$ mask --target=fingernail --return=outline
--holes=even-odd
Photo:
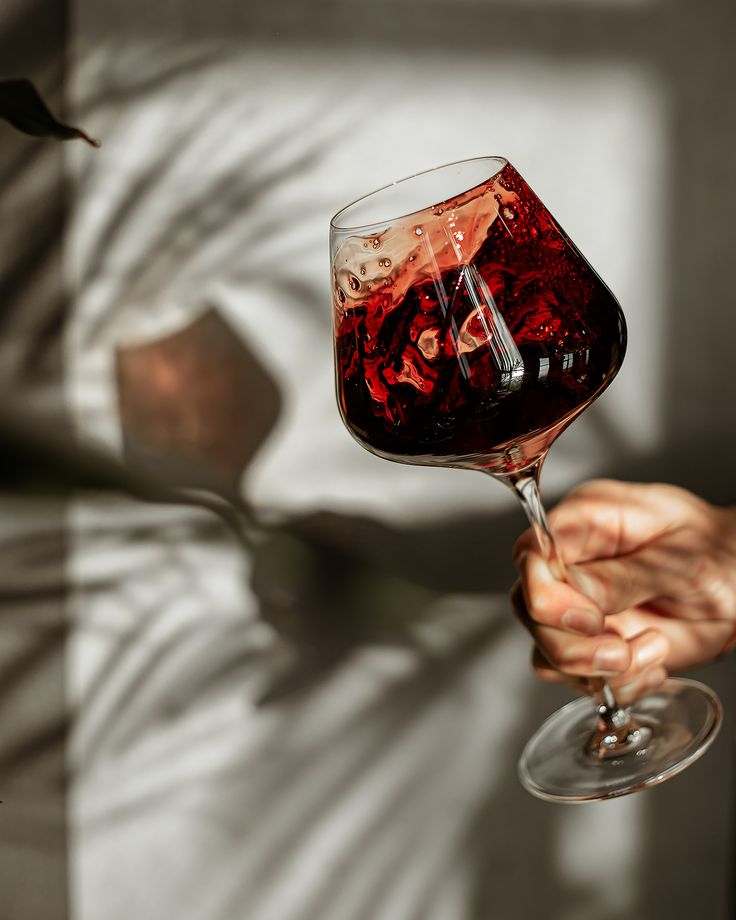
[[[651,637],[644,646],[639,649],[636,654],[636,665],[642,669],[651,665],[664,658],[667,653],[669,646],[668,641],[663,635],[659,634]]]
[[[601,615],[593,611],[580,608],[571,608],[562,615],[561,622],[566,629],[586,635],[598,635],[602,630],[602,619]]]
[[[628,658],[624,647],[618,644],[601,645],[596,651],[593,658],[593,667],[601,673],[616,674],[625,670],[628,664]]]

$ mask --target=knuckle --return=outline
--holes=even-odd
[[[564,612],[560,607],[560,603],[553,586],[542,585],[535,588],[529,596],[528,611],[532,619],[539,623],[549,625],[556,625]]]
[[[678,586],[682,595],[695,599],[702,615],[707,619],[718,619],[733,613],[735,598],[733,583],[721,561],[710,552],[697,553],[690,565],[681,570],[677,579]]]

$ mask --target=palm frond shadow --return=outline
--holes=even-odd
[[[249,867],[249,873],[266,890],[277,881],[282,869],[308,842],[309,835],[328,809],[347,795],[384,761],[389,753],[402,743],[406,735],[447,695],[472,661],[503,632],[505,624],[497,620],[475,633],[446,656],[391,687],[390,696],[382,697],[356,720],[346,725],[326,750],[320,745],[302,753],[298,761],[299,776],[318,779],[306,782],[302,794],[294,795],[295,765],[291,758],[277,758],[278,751],[264,751],[263,757],[274,763],[266,782],[258,785],[257,799],[248,793],[246,777],[238,774],[217,778],[226,786],[233,784],[232,799],[250,826],[259,827],[270,821],[271,833],[261,844]],[[411,830],[415,827],[416,814],[413,795],[418,779],[413,770],[407,770],[396,783],[390,798],[382,802],[348,853],[343,854],[346,865],[353,865],[371,851],[373,843],[386,837],[387,822],[398,830],[403,816]],[[223,916],[230,915],[242,907],[243,891],[236,888]],[[320,917],[320,897],[306,905],[309,919]],[[321,894],[322,900],[339,897],[339,892],[327,883]],[[392,868],[400,871],[400,858],[387,868],[383,879],[388,885]],[[281,728],[276,745],[289,736],[289,728],[286,722]]]
[[[157,546],[158,552],[152,554],[143,567],[136,567],[136,577],[155,579],[157,572],[172,567],[181,580],[147,606],[142,606],[135,590],[116,577],[109,581],[86,586],[96,590],[108,588],[116,593],[122,606],[135,611],[135,619],[131,627],[123,631],[103,627],[82,618],[78,625],[86,633],[96,633],[99,629],[115,639],[115,652],[86,688],[84,698],[79,701],[78,709],[102,707],[106,714],[106,719],[98,724],[99,743],[91,735],[84,746],[92,761],[103,744],[108,748],[110,739],[124,733],[127,722],[146,723],[145,704],[137,711],[137,699],[146,697],[149,691],[149,682],[157,678],[150,665],[157,663],[142,655],[131,665],[130,651],[156,645],[158,661],[179,647],[183,639],[195,632],[207,632],[207,623],[186,621],[178,625],[166,639],[153,639],[159,620],[157,612],[183,596],[188,596],[191,582],[196,579],[196,573],[176,555],[177,537],[168,538],[159,525],[133,528],[126,534],[128,544],[144,540]],[[218,520],[197,519],[188,526],[188,538],[214,543],[223,540],[224,525]]]
[[[250,672],[262,662],[263,652],[250,647],[248,632],[239,624],[227,630],[207,629],[189,624],[164,641],[156,642],[156,667],[148,660],[141,659],[132,667],[130,660],[145,637],[137,632],[118,641],[114,658],[88,689],[80,703],[80,712],[96,713],[94,720],[85,726],[81,754],[74,760],[75,775],[85,776],[106,759],[122,755],[142,742],[149,733],[159,731],[168,723],[174,722],[184,711],[207,705],[212,698],[229,689],[236,680],[246,691]],[[180,678],[183,673],[187,679],[184,687]]]
[[[57,156],[57,151],[40,142],[24,137],[14,137],[13,148],[23,147],[16,152],[12,149],[6,152],[4,160],[0,166],[0,188],[6,188],[24,183],[24,174],[32,174],[38,169],[38,165],[43,158]]]
[[[233,232],[233,226],[225,238],[222,227],[233,218],[241,222],[270,191],[288,181],[319,160],[324,140],[320,137],[312,139],[306,148],[295,153],[287,162],[264,170],[271,149],[286,149],[295,132],[306,131],[310,121],[307,117],[302,125],[292,126],[249,151],[237,165],[201,185],[200,189],[183,197],[181,206],[170,214],[166,222],[120,279],[120,288],[127,303],[145,300],[166,280],[175,277],[191,243],[177,243],[176,234],[182,231],[205,243],[216,233],[226,241],[226,249],[217,252],[217,268],[221,272],[224,266],[237,266],[253,242],[276,238],[283,231],[285,219],[291,221],[309,213],[309,207],[296,208],[289,213],[254,222]],[[154,166],[136,181],[115,213],[114,219],[100,235],[87,261],[89,267],[84,280],[89,283],[104,259],[104,254],[127,229],[129,219],[134,217],[141,196],[155,186],[171,155],[171,147],[167,146],[158,157]],[[117,306],[113,306],[98,320],[90,324],[85,333],[85,341],[92,343],[98,339]],[[309,286],[297,285],[296,295],[305,296],[307,305],[319,300]],[[208,136],[213,150],[225,139],[232,127],[223,124],[220,135]],[[214,201],[225,204],[210,214],[206,206]],[[254,268],[252,277],[262,280],[262,271]],[[235,268],[235,276],[242,279],[244,270]]]
[[[0,676],[0,782],[4,789],[21,786],[32,776],[37,783],[44,776],[44,784],[59,790],[64,784],[63,752],[68,730],[67,716],[62,706],[57,705],[63,665],[63,652],[68,634],[67,623],[57,621],[58,590],[49,598],[49,590],[43,589],[32,599],[26,591],[21,609],[28,623],[24,625],[20,616],[9,618],[2,624],[3,634],[2,670]],[[49,608],[49,616],[43,617],[44,606]]]
[[[98,112],[104,114],[104,110],[112,106],[118,106],[133,102],[158,90],[162,85],[175,83],[180,77],[185,77],[216,62],[221,57],[221,50],[219,46],[200,47],[196,46],[186,46],[176,48],[176,60],[172,61],[164,57],[157,57],[155,74],[142,74],[131,67],[126,70],[126,78],[124,86],[120,82],[105,81],[101,87],[86,87],[81,102],[85,115],[85,120],[93,121]],[[150,65],[150,57],[145,61]]]
[[[51,302],[35,303],[38,294],[33,287],[40,277],[53,279],[57,276],[60,256],[59,241],[64,219],[63,209],[59,208],[39,219],[32,219],[31,228],[22,248],[18,250],[3,272],[0,294],[5,309],[0,311],[0,327],[7,345],[12,344],[20,356],[20,361],[16,358],[12,367],[8,360],[2,370],[3,376],[11,374],[22,381],[38,367],[40,357],[50,348],[59,348],[55,337],[65,317],[64,298],[60,291]],[[46,158],[45,163],[53,168],[53,161]],[[7,309],[7,305],[14,305],[12,310]]]
[[[134,181],[127,184],[124,197],[116,205],[114,214],[105,229],[95,237],[94,246],[87,257],[89,265],[88,272],[79,279],[82,287],[97,272],[106,252],[117,244],[118,240],[128,232],[128,221],[133,216],[143,197],[155,189],[177,152],[185,147],[192,135],[192,124],[186,121],[167,125],[166,140],[151,153],[145,170]],[[180,226],[178,214],[196,215],[207,200],[218,200],[209,191],[205,175],[198,174],[191,179],[204,179],[198,198],[191,205],[185,196],[186,211],[172,214],[164,231],[156,242],[166,244],[169,232]],[[218,124],[211,119],[202,127],[202,138],[206,139],[209,151],[216,151],[232,134],[232,123]],[[167,71],[130,93],[135,98],[140,92],[153,91],[168,81],[170,75]],[[256,158],[255,154],[249,165],[261,162],[266,149],[265,143]],[[233,171],[226,180],[236,182],[243,178]],[[188,71],[188,67],[175,68],[172,77],[176,77],[181,70]],[[145,260],[150,259],[151,250],[146,249]],[[131,272],[131,279],[136,278],[136,273]],[[209,62],[208,55],[204,61]]]
[[[43,602],[55,600],[64,589],[64,575],[60,561],[61,555],[66,547],[66,539],[59,533],[41,534],[35,532],[25,535],[16,535],[3,552],[3,568],[0,580],[0,603],[9,605],[0,611],[0,624],[12,619],[19,621],[18,605],[33,602],[38,604],[36,610],[43,611]],[[45,621],[43,613],[29,617],[23,612],[21,621],[30,629],[37,620]],[[34,577],[32,583],[28,577],[28,572],[33,572]]]
[[[361,711],[361,720],[348,720],[341,731],[343,735],[339,747],[345,742],[350,750],[348,758],[337,766],[337,775],[328,783],[333,795],[339,792],[338,786],[347,788],[361,769],[367,769],[403,732],[407,724],[417,719],[417,714],[434,705],[463,674],[466,667],[510,626],[506,618],[492,617],[476,627],[444,655],[434,657],[426,664],[397,681],[385,692],[390,693],[392,704],[387,707],[385,695],[380,695]],[[241,804],[257,827],[262,813],[278,807],[280,792],[285,792],[293,782],[292,763],[277,756],[278,750],[302,719],[301,704],[291,702],[287,706],[279,707],[279,731],[258,751],[253,769],[261,762],[270,764],[269,770],[265,772],[267,788],[250,788],[236,764],[217,776],[218,789],[224,793],[223,800],[230,800],[227,790],[228,783],[241,792]],[[325,752],[318,741],[301,753],[298,769],[305,774],[322,766],[325,760]],[[369,737],[365,736],[362,728],[366,722],[373,726]],[[321,808],[321,802],[307,804],[309,810]],[[145,802],[139,801],[136,806],[145,808]],[[306,693],[302,703],[309,705]],[[264,862],[269,860],[264,852]]]

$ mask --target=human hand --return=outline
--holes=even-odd
[[[514,546],[514,559],[521,575],[511,594],[517,614],[535,639],[534,668],[543,680],[568,683],[590,693],[589,677],[604,677],[620,703],[626,704],[662,683],[670,673],[713,660],[736,644],[736,509],[718,508],[679,488],[660,484],[634,484],[598,479],[573,490],[549,516],[550,525],[573,584],[556,579],[542,557],[533,533],[527,530]]]

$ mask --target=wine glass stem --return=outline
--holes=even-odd
[[[554,576],[577,587],[574,579],[560,554],[548,523],[539,488],[541,461],[532,468],[504,478],[505,483],[510,486],[517,496],[532,527],[543,555]],[[610,731],[611,736],[622,737],[630,724],[630,716],[628,710],[619,705],[610,686],[601,678],[591,678],[590,683],[591,689],[597,704],[597,712],[603,726]]]

